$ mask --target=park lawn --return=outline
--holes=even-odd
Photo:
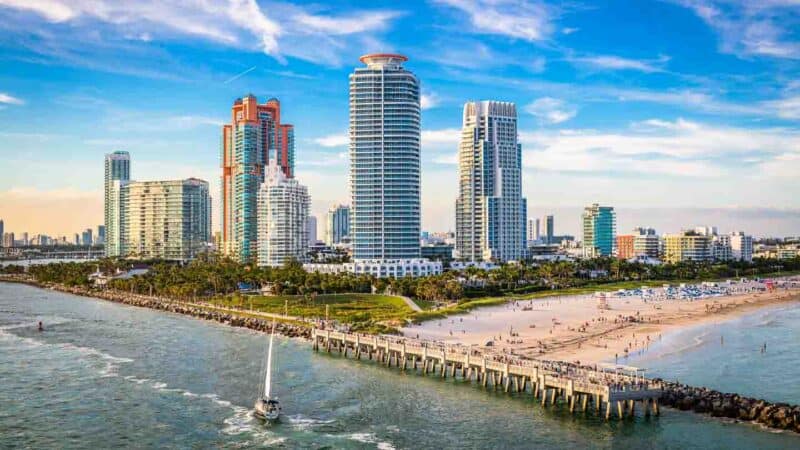
[[[350,294],[321,294],[314,297],[309,297],[289,295],[273,296],[239,296],[219,297],[212,299],[213,303],[222,306],[231,306],[278,314],[284,314],[287,310],[286,306],[288,300],[288,316],[307,318],[324,318],[328,306],[330,319],[351,324],[355,330],[370,332],[392,332],[390,328],[401,325],[414,313],[401,297],[385,295],[352,293]]]

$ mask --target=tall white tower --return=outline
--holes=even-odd
[[[405,56],[393,54],[370,54],[359,58],[367,67],[356,68],[350,76],[350,148],[351,234],[354,260],[392,260],[420,258],[420,92],[418,79],[413,73],[403,68],[402,63],[408,60]]]
[[[517,115],[514,103],[491,101],[467,102],[464,107],[462,137],[459,149],[459,196],[456,202],[456,239],[455,258],[462,260],[503,262],[522,259],[525,255],[527,206],[526,201],[521,195],[521,147],[517,141]]]

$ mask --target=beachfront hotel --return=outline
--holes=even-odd
[[[459,149],[459,195],[456,201],[456,243],[454,257],[459,260],[504,262],[523,260],[526,247],[526,223],[527,211],[526,200],[521,195],[521,147],[517,140],[517,113],[514,103],[493,101],[468,102],[464,105],[462,133]]]
[[[664,236],[665,244],[664,261],[668,263],[675,263],[691,261],[698,262],[709,262],[713,260],[713,252],[712,248],[713,236],[708,234],[702,234],[695,231],[686,231],[678,234],[671,234]]]
[[[120,206],[120,187],[130,180],[130,154],[125,151],[116,151],[105,155],[104,168],[104,198],[105,256],[110,257],[120,256],[122,251],[121,238],[125,231],[121,229],[125,219],[120,216],[122,210]]]
[[[310,198],[306,186],[300,184],[296,179],[288,178],[280,167],[273,162],[267,168],[266,178],[259,190],[257,207],[258,211],[257,263],[261,266],[280,266],[290,260],[294,259],[301,261],[305,259],[308,252],[308,231]]]
[[[616,214],[613,207],[601,206],[598,204],[594,204],[585,208],[582,216],[583,226],[583,257],[590,258],[614,255],[616,244]]]
[[[292,125],[281,123],[281,106],[279,101],[273,98],[262,104],[258,103],[257,99],[253,94],[235,100],[232,109],[231,123],[223,126],[222,134],[221,165],[222,169],[221,184],[221,223],[223,247],[223,253],[241,262],[251,261],[256,258],[257,234],[257,199],[259,189],[264,179],[266,167],[272,160],[279,166],[287,178],[294,177],[294,129]]]

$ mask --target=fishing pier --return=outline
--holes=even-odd
[[[424,375],[458,378],[481,385],[485,388],[501,389],[505,392],[530,393],[535,399],[540,399],[543,406],[565,403],[571,413],[593,409],[608,420],[613,416],[620,418],[634,415],[637,402],[641,403],[645,416],[660,414],[658,401],[664,390],[664,384],[643,377],[637,371],[589,367],[564,362],[523,359],[513,355],[488,352],[461,345],[453,345],[407,338],[356,334],[314,328],[311,335],[314,351],[336,352],[357,359],[366,358],[390,367],[394,366],[404,370],[420,371]]]

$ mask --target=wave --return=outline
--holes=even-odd
[[[348,439],[358,442],[365,443],[375,444],[379,450],[396,450],[392,443],[380,440],[375,434],[371,433],[352,433],[342,436]]]

